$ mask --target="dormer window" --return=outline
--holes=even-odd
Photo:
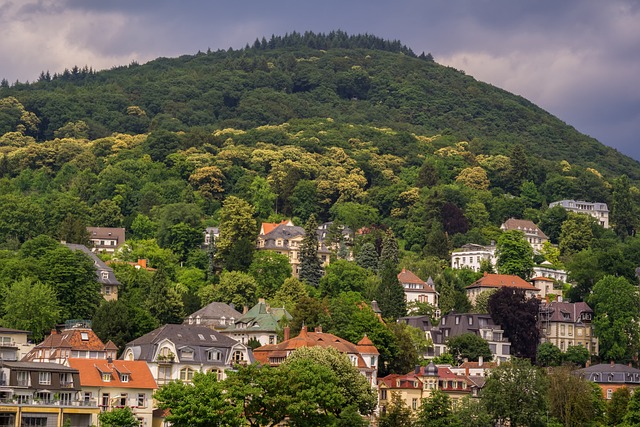
[[[111,373],[102,373],[102,381],[105,382],[110,382],[111,380]]]
[[[102,280],[108,280],[109,278],[109,272],[107,271],[102,271],[101,274]]]
[[[87,341],[89,340],[89,336],[87,332],[81,332],[81,340],[83,341]]]
[[[181,353],[181,359],[184,360],[193,360],[194,356],[194,354],[193,350],[189,349],[183,349]]]
[[[207,360],[210,361],[220,361],[222,358],[221,352],[220,352],[216,350],[211,350],[207,352]]]
[[[120,380],[124,383],[128,383],[129,381],[129,374],[121,374]]]

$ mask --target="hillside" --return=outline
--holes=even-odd
[[[469,150],[474,154],[509,154],[514,144],[522,144],[530,156],[555,162],[565,160],[585,168],[593,168],[609,178],[625,173],[634,181],[640,180],[640,164],[582,134],[523,98],[479,81],[457,70],[437,64],[429,55],[417,57],[411,50],[397,42],[388,42],[372,36],[350,36],[337,32],[326,35],[309,33],[289,35],[256,42],[242,50],[209,52],[175,58],[160,58],[143,65],[133,64],[99,72],[75,67],[59,75],[43,73],[37,83],[9,85],[5,80],[0,87],[0,99],[12,96],[40,119],[39,124],[25,132],[40,141],[51,140],[66,123],[82,120],[89,126],[88,135],[93,140],[116,132],[137,134],[155,130],[186,131],[197,127],[210,130],[232,128],[245,130],[264,125],[277,125],[296,119],[331,118],[340,123],[390,128],[400,133],[441,137],[438,144],[445,146],[461,141],[470,141]],[[382,153],[406,155],[418,149],[409,137],[400,146],[380,146]],[[0,113],[0,135],[16,129],[16,116]]]

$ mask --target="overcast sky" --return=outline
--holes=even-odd
[[[135,61],[142,63],[160,56],[171,57],[222,48],[240,48],[258,38],[298,31],[328,32],[339,28],[351,34],[368,33],[384,38],[400,40],[416,53],[431,52],[438,63],[455,67],[478,79],[523,96],[579,130],[640,161],[640,0],[328,0],[313,2],[302,0],[269,1],[165,0],[0,0],[0,78],[16,81],[36,80],[41,71],[60,72],[75,65],[102,69]]]

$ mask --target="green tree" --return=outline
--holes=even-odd
[[[153,237],[156,233],[157,229],[157,225],[147,216],[143,214],[138,214],[134,219],[130,227],[132,232],[135,239],[149,239]]]
[[[589,247],[593,238],[593,233],[592,228],[595,220],[590,215],[570,213],[568,215],[568,219],[563,222],[559,239],[559,248],[562,255],[567,256],[577,253]]]
[[[242,415],[243,411],[243,406],[241,402],[229,399],[223,383],[217,381],[216,373],[205,373],[196,372],[190,385],[179,381],[171,382],[160,387],[154,395],[160,409],[171,409],[166,419],[173,427],[206,427],[217,426],[240,427],[245,425],[246,421]]]
[[[54,289],[49,285],[27,278],[23,278],[13,283],[6,291],[2,308],[5,314],[2,318],[2,325],[6,327],[31,331],[34,341],[39,342],[44,338],[45,333],[51,330],[60,319],[61,311]]]
[[[482,399],[477,399],[467,396],[462,399],[454,409],[454,415],[460,422],[463,427],[494,427],[495,425],[490,414],[489,413],[485,403]]]
[[[503,363],[490,374],[483,389],[483,398],[494,421],[500,423],[510,422],[512,426],[544,426],[547,409],[547,395],[548,385],[544,373],[530,364],[529,360],[513,358],[510,362]]]
[[[536,362],[538,365],[543,367],[558,366],[562,363],[563,356],[561,350],[556,346],[549,342],[544,342],[538,346],[536,357]]]
[[[624,414],[623,421],[625,426],[636,426],[640,425],[640,393],[633,393],[630,398],[627,406],[627,410],[625,416]]]
[[[452,408],[451,400],[448,395],[440,390],[434,390],[428,398],[423,398],[417,415],[417,419],[415,425],[418,427],[462,427],[454,414]]]
[[[167,244],[170,249],[178,256],[179,260],[183,262],[186,261],[188,254],[202,244],[203,240],[203,235],[200,229],[195,228],[183,222],[181,222],[170,227]]]
[[[251,265],[249,266],[248,273],[253,276],[257,283],[257,296],[265,298],[272,298],[287,278],[291,277],[292,271],[291,265],[287,256],[273,251],[265,250],[261,250],[255,252]]]
[[[614,391],[611,399],[606,406],[606,416],[608,425],[613,426],[621,425],[621,424],[626,413],[628,404],[631,396],[629,389],[626,387],[621,387]]]
[[[254,277],[246,273],[235,271],[223,271],[220,275],[219,283],[203,287],[200,291],[200,297],[203,304],[205,305],[215,301],[229,304],[232,303],[237,307],[252,307],[257,301],[256,293],[258,288],[258,285]]]
[[[146,306],[152,316],[157,320],[160,325],[171,323],[175,324],[181,322],[184,316],[183,309],[183,303],[175,288],[171,282],[164,267],[161,266],[154,274],[146,301]]]
[[[273,213],[277,196],[273,191],[268,181],[264,178],[258,176],[254,178],[249,187],[251,194],[251,203],[255,208],[258,218],[266,219]]]
[[[584,367],[590,358],[590,354],[589,350],[581,345],[577,345],[575,346],[569,346],[563,356],[564,362],[572,364],[580,367]]]
[[[98,417],[99,422],[101,427],[137,427],[140,425],[140,421],[136,418],[131,409],[127,406],[120,408],[115,408],[108,411],[101,412]]]
[[[99,227],[121,227],[124,219],[119,205],[112,200],[106,199],[92,205],[91,211],[92,225]]]
[[[311,215],[308,220],[304,228],[305,229],[305,233],[300,254],[300,266],[299,277],[302,282],[317,287],[323,274],[321,262],[318,256],[318,241],[317,230],[318,226],[316,220],[315,215]]]
[[[254,208],[247,202],[234,196],[230,196],[226,198],[220,211],[220,225],[219,223],[220,234],[216,242],[217,251],[216,256],[220,261],[224,267],[230,271],[235,270],[246,271],[253,260],[253,253],[255,250],[255,241],[257,234],[257,226],[254,216]]]
[[[596,394],[588,381],[572,373],[572,369],[566,366],[553,368],[548,375],[548,382],[549,404],[550,414],[561,422],[563,426],[575,427],[600,425],[604,417],[604,401],[600,391]],[[593,400],[599,398],[599,402]]]
[[[392,391],[390,403],[384,410],[378,421],[378,427],[414,427],[414,417],[411,409],[407,406],[399,393],[393,392]]]
[[[496,249],[497,257],[496,265],[499,273],[502,274],[516,275],[526,280],[530,278],[533,272],[534,261],[533,260],[533,250],[521,231],[517,230],[509,230],[502,234],[498,240]]]
[[[296,277],[290,277],[285,279],[282,285],[275,293],[271,301],[271,306],[278,307],[284,307],[291,313],[297,304],[303,297],[307,297],[309,296],[303,284]]]
[[[473,310],[474,313],[487,314],[489,313],[489,305],[488,307],[490,297],[496,292],[496,289],[490,289],[482,292],[476,297],[475,304]]]
[[[391,358],[388,364],[390,371],[398,373],[404,373],[408,372],[424,360],[424,355],[431,344],[426,338],[423,330],[411,326],[403,322],[395,322],[388,325],[389,330],[393,333],[398,350],[395,356]],[[382,356],[383,362],[386,359],[384,353]]]
[[[354,202],[343,202],[334,204],[330,211],[333,215],[335,220],[349,227],[354,233],[362,227],[378,223],[379,217],[378,210],[369,205],[366,205]]]
[[[367,279],[370,273],[365,269],[356,264],[355,262],[343,260],[337,260],[326,267],[325,275],[320,279],[319,286],[319,290],[323,296],[335,297],[342,292],[347,292],[352,291],[362,293]]]
[[[548,236],[551,243],[558,244],[561,232],[562,225],[568,217],[568,212],[563,206],[555,206],[552,208],[548,209],[543,212],[540,221],[538,225],[543,232]]]
[[[377,272],[378,262],[378,255],[374,243],[366,242],[361,246],[359,250],[355,256],[355,261],[360,267],[365,268],[373,272]]]
[[[599,345],[600,357],[604,360],[611,360],[624,361],[631,360],[638,351],[640,340],[640,328],[638,324],[640,317],[640,299],[637,286],[632,285],[623,277],[606,276],[596,283],[590,296],[588,302],[593,309],[595,314],[593,322],[595,335],[599,337]]]
[[[133,320],[131,311],[125,300],[121,299],[102,302],[92,319],[92,324],[93,330],[100,339],[105,343],[109,340],[113,341],[119,348],[123,348],[130,341],[137,337],[136,332],[137,326]]]
[[[637,209],[632,197],[630,189],[630,183],[627,175],[622,175],[614,181],[613,188],[611,210],[609,218],[614,230],[619,237],[624,238],[635,235],[635,228],[637,225]]]
[[[379,259],[378,270],[382,269],[387,263],[393,266],[397,266],[399,262],[399,254],[398,243],[393,231],[388,230],[383,237],[381,251]]]
[[[464,358],[473,361],[478,361],[480,357],[489,361],[493,357],[488,343],[485,339],[473,333],[466,333],[448,338],[446,342],[449,352],[455,357],[457,362],[462,362]]]

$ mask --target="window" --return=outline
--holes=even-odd
[[[193,360],[194,356],[194,354],[193,350],[189,349],[184,349],[186,350],[182,350],[181,354],[181,358],[184,360]]]
[[[387,391],[386,389],[382,389],[380,393],[380,400],[387,400]]]
[[[35,426],[39,426],[46,427],[47,425],[47,418],[45,417],[23,416],[21,426],[30,427]]]
[[[417,410],[417,404],[418,400],[417,398],[413,398],[412,401],[412,408],[413,410]]]
[[[120,406],[124,407],[128,405],[127,404],[128,394],[126,393],[122,393],[120,396],[119,402],[119,406]]]
[[[87,341],[89,340],[89,336],[87,332],[81,332],[81,340],[83,341]]]
[[[51,372],[39,372],[39,384],[42,385],[50,385],[51,383]]]
[[[101,406],[106,407],[110,406],[109,405],[110,395],[109,393],[103,393],[102,396]]]
[[[269,344],[274,344],[275,342],[275,337],[274,335],[270,335],[269,338]]]
[[[607,389],[606,394],[606,398],[607,400],[611,400],[612,398],[613,390],[611,389]]]
[[[212,350],[207,352],[207,360],[210,361],[217,361],[221,360],[221,354],[219,351],[215,350]]]
[[[102,280],[108,280],[109,278],[109,272],[105,271],[103,271],[102,270],[101,275]]]
[[[92,393],[90,392],[84,392],[83,397],[83,402],[86,404],[90,403],[90,402],[92,398]]]
[[[30,379],[29,372],[25,371],[19,371],[18,370],[16,380],[17,378],[17,385],[25,387],[26,386],[30,386]]]
[[[105,286],[105,295],[110,295],[111,293],[111,286]]]
[[[236,363],[242,362],[244,359],[244,353],[241,351],[237,350],[233,352],[232,360]]]
[[[191,382],[195,371],[192,368],[186,367],[180,370],[180,380],[187,382]]]
[[[121,382],[126,383],[130,382],[129,381],[129,375],[127,374],[121,374],[120,378]]]

